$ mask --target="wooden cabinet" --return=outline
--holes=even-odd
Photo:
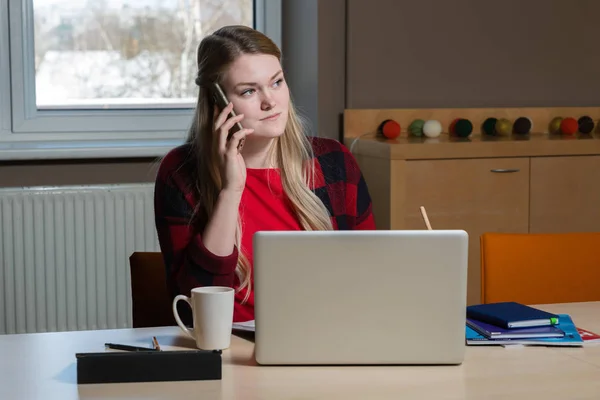
[[[581,231],[600,231],[600,179],[596,177],[600,170],[600,140],[548,140],[545,136],[533,137],[528,140],[508,140],[486,141],[480,138],[469,141],[407,139],[387,142],[374,139],[361,139],[353,150],[367,182],[372,197],[377,229],[426,229],[419,210],[419,206],[425,206],[433,229],[465,229],[469,235],[468,305],[480,302],[480,235],[485,232],[535,233]]]
[[[531,200],[530,223],[530,232],[535,233],[562,232],[600,232],[600,156],[595,154],[590,156],[536,157],[531,159],[531,173],[530,192]]]
[[[480,276],[479,261],[480,253],[479,236],[486,231],[528,232],[529,186],[529,158],[506,158],[504,159],[464,159],[407,161],[406,166],[406,188],[404,229],[423,229],[424,223],[418,207],[425,206],[431,224],[434,229],[465,229],[469,234],[468,301],[470,305],[479,301]]]

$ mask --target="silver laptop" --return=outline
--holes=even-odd
[[[468,245],[468,234],[462,230],[403,230],[399,231],[315,231],[257,232],[254,237],[255,323],[255,359],[261,365],[311,365],[390,364],[403,365],[426,364],[461,364],[464,358]]]

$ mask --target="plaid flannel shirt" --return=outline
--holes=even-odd
[[[189,170],[194,167],[185,161],[189,151],[189,145],[182,145],[169,152],[161,162],[155,184],[155,221],[159,242],[165,263],[168,288],[172,296],[179,294],[189,295],[193,287],[213,285],[235,287],[238,282],[234,272],[238,256],[238,249],[234,247],[233,252],[227,256],[217,256],[204,247],[201,235],[205,227],[189,225],[189,220],[197,200],[192,190],[193,184],[189,179]],[[353,156],[344,145],[335,140],[322,138],[310,138],[314,152],[315,178],[314,187],[310,188],[321,200],[329,212],[333,228],[337,230],[374,230],[375,226],[370,195],[364,178]]]

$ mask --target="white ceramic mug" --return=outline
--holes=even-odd
[[[178,295],[174,298],[172,306],[175,319],[180,328],[187,334],[195,340],[198,348],[204,350],[221,350],[229,348],[231,340],[234,305],[234,289],[228,287],[209,286],[205,287],[198,287],[191,290],[191,298],[184,295]],[[187,328],[182,322],[177,311],[177,301],[184,300],[191,306],[193,317],[193,329]]]

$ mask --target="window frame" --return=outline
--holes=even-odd
[[[8,0],[0,0],[0,137],[1,137],[11,132],[10,99],[11,101],[10,90],[10,57],[6,57],[1,55],[9,55],[8,19]]]
[[[25,72],[25,65],[31,71],[34,63],[33,10],[33,0],[0,0],[0,54],[10,54],[0,58],[0,160],[83,158],[154,157],[163,155],[184,140],[194,108],[165,109],[153,107],[142,109],[82,110],[73,109],[39,110],[36,105],[35,94],[35,74]],[[281,46],[281,0],[255,0],[253,16],[255,27],[266,34]]]

